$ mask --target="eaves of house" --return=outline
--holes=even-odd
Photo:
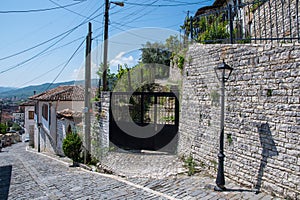
[[[18,106],[35,106],[35,102],[31,100],[27,101],[23,103],[22,103]]]
[[[63,109],[65,110],[58,111],[57,114],[57,118],[60,119],[64,118],[72,120],[77,119],[81,119],[82,117],[82,112],[77,112],[73,110],[69,109]]]
[[[75,86],[73,85],[71,86],[60,86],[44,92],[30,97],[28,98],[32,100],[45,101],[84,101],[84,91],[83,87],[79,86]]]
[[[222,7],[227,4],[227,0],[215,0],[215,1],[211,6],[207,6],[199,8],[195,14],[194,18],[195,17],[197,17],[198,16],[209,12],[220,8],[221,7]]]

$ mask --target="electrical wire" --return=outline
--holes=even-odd
[[[46,52],[51,48],[57,44],[65,38],[75,30],[77,29],[72,29],[71,31],[67,33],[67,34],[51,45],[45,49],[31,57],[30,58],[23,61],[4,70],[0,71],[0,74],[2,74],[9,71],[19,67],[25,64],[41,55],[42,55]]]
[[[75,2],[77,3],[70,4],[63,6],[54,7],[50,8],[37,9],[23,10],[16,10],[4,11],[0,11],[0,14],[16,13],[25,13],[40,12],[55,10],[69,7],[82,3],[84,1],[79,1],[81,2]]]
[[[66,35],[61,38],[57,41],[48,47],[37,54],[15,65],[11,66],[4,70],[0,71],[0,74],[2,74],[12,70],[21,66],[38,57],[42,55],[65,38],[78,28],[82,25],[86,23],[85,20],[84,22],[72,29],[68,31],[67,31]],[[93,17],[95,18],[99,16],[98,14],[97,16]]]
[[[201,2],[190,3],[186,3],[170,4],[149,4],[133,3],[127,2],[125,3],[129,5],[140,6],[155,7],[168,7],[177,6],[175,7],[180,6],[186,6],[191,5],[202,4],[203,2],[203,1]]]
[[[52,68],[44,73],[40,74],[34,78],[22,84],[21,84],[18,86],[16,87],[20,87],[25,85],[36,80],[37,80],[42,77],[46,75],[48,75],[48,73],[55,70],[59,67],[65,64],[66,62],[66,61]]]
[[[85,39],[84,39],[74,52],[68,60],[67,62],[60,71],[54,79],[45,90],[45,91],[48,90],[62,73],[67,66],[79,50],[84,43],[85,41]]]
[[[92,20],[101,15],[103,15],[103,13],[100,14],[92,18],[90,17],[93,15],[105,5],[103,3],[103,5],[90,15],[88,18],[78,25],[64,32],[49,39],[34,46],[29,48],[16,53],[12,54],[11,55],[0,58],[0,61],[10,58],[11,58],[24,53],[34,49],[38,47],[48,43],[70,32],[71,32],[85,24],[88,20]]]
[[[49,1],[58,6],[61,7],[61,8],[66,10],[72,13],[80,16],[86,19],[87,19],[89,18],[79,13],[69,9],[63,6],[52,0],[49,0]],[[96,20],[93,20],[95,22],[100,23],[102,23]]]
[[[37,80],[37,79],[42,77],[46,75],[50,72],[53,71],[59,67],[65,64],[67,61],[64,62],[52,68],[48,71],[39,75],[36,77],[32,79],[31,80],[24,83],[17,87],[19,87],[25,85],[33,81]],[[56,50],[66,46],[75,42],[86,37],[83,36],[81,37],[76,39],[72,41],[58,47],[49,51],[45,52],[44,54],[55,51]]]

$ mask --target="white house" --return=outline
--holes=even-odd
[[[29,136],[29,145],[32,146],[34,145],[34,136],[35,122],[34,118],[35,102],[31,101],[28,101],[21,104],[20,105],[20,106],[25,108],[24,111],[24,126],[25,132],[24,137]]]
[[[84,90],[82,87],[73,85],[74,86],[60,86],[36,95],[29,98],[35,101],[35,116],[36,128],[34,134],[34,145],[38,150],[43,151],[47,151],[53,153],[58,153],[58,149],[62,148],[57,146],[61,144],[61,139],[57,133],[57,112],[66,109],[70,109],[76,112],[82,112],[84,105]]]
[[[11,115],[13,115],[13,121],[16,123],[20,123],[24,122],[24,118],[25,116],[23,112],[15,112]]]

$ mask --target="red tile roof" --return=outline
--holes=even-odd
[[[81,112],[77,112],[73,110],[67,109],[63,109],[65,110],[58,111],[57,114],[57,118],[59,119],[63,118],[72,119],[76,118],[79,119],[82,117],[82,113]]]
[[[39,94],[30,97],[28,98],[32,100],[47,101],[84,101],[84,88],[80,86],[77,86],[74,85],[70,86],[60,86],[49,90]]]
[[[31,100],[24,102],[19,105],[21,106],[35,106],[35,102]]]

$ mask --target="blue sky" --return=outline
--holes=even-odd
[[[93,32],[93,65],[95,69],[102,61],[102,54],[104,10],[104,0],[88,0],[84,1],[60,0],[10,0],[1,2],[0,15],[0,19],[1,29],[0,34],[1,38],[0,53],[0,86],[21,87],[50,82],[58,82],[81,79],[83,71],[82,67],[84,62],[85,46],[84,40],[87,33],[87,23],[91,21]],[[110,15],[109,36],[111,39],[109,43],[109,59],[112,70],[115,70],[118,63],[122,64],[126,63],[132,65],[137,62],[139,53],[138,50],[146,42],[164,41],[170,35],[179,34],[179,28],[183,23],[188,11],[193,15],[199,8],[214,3],[210,0],[192,0],[188,1],[180,0],[154,0],[148,1],[124,0],[125,7],[119,7],[112,4],[109,11]],[[35,46],[48,40],[50,41],[31,50],[21,53],[22,51]],[[55,37],[74,28],[74,30],[68,34],[64,34],[51,41],[50,39]],[[52,10],[40,12],[31,11],[39,9],[44,9],[51,8]],[[65,8],[54,9],[60,5],[72,5]],[[20,13],[2,11],[23,11],[26,10],[31,12]],[[68,64],[65,65],[77,48],[79,48]],[[86,19],[89,17],[94,19]]]

